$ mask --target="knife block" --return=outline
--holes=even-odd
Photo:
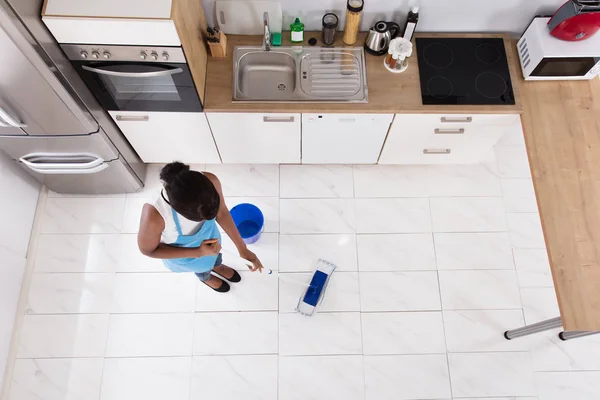
[[[222,58],[226,57],[227,41],[227,37],[223,32],[219,32],[217,36],[214,36],[219,39],[219,43],[207,42],[209,47],[212,57],[218,58]]]

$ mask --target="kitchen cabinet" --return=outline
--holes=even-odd
[[[301,163],[301,114],[245,113],[206,113],[218,148],[224,163]]]
[[[221,162],[205,113],[173,112],[133,112],[109,111],[111,116],[142,160],[146,163],[166,163],[174,161],[180,161],[186,163],[217,163]]]
[[[307,164],[376,164],[382,149],[384,141],[393,118],[393,114],[302,114],[302,163]]]
[[[411,114],[397,114],[391,127],[379,161],[382,164],[466,164],[480,162],[502,136],[512,129],[519,129],[520,119],[518,115],[507,114],[481,115],[449,115],[433,114],[429,115]]]

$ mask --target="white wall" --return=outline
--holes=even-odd
[[[417,31],[426,32],[511,32],[519,35],[527,26],[533,17],[539,14],[550,15],[566,1],[563,0],[407,0],[364,0],[365,4],[361,26],[361,30],[367,30],[378,20],[394,21],[403,26],[408,12],[412,5],[420,5],[420,19]],[[283,29],[288,30],[295,17],[300,17],[305,24],[305,30],[321,30],[321,18],[325,12],[335,12],[340,19],[339,29],[344,30],[346,0],[280,0],[283,10],[284,18]],[[215,0],[204,0],[204,6],[209,26],[215,25],[214,6]]]
[[[40,185],[30,176],[15,165],[5,154],[0,151],[0,389],[1,387],[11,339],[26,261],[26,255],[40,190]]]

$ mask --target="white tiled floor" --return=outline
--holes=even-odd
[[[41,231],[32,261],[34,267],[8,400],[119,400],[124,399],[171,400],[384,400],[388,399],[589,400],[600,398],[600,335],[561,343],[554,331],[512,341],[503,340],[502,331],[559,315],[522,139],[506,138],[484,164],[468,166],[342,166],[198,165],[220,176],[230,207],[245,201],[258,205],[266,216],[265,232],[259,242],[250,246],[275,273],[261,276],[236,265],[244,279],[227,294],[218,294],[199,284],[193,275],[168,273],[159,261],[140,256],[135,244],[141,205],[159,188],[158,166],[151,166],[148,187],[135,195],[103,197],[49,196],[39,219]],[[317,314],[309,319],[293,311],[319,257],[339,265]],[[225,237],[224,247],[233,247]]]

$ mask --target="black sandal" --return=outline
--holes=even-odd
[[[214,288],[207,284],[206,282],[202,281],[205,285],[217,292],[224,293],[228,292],[230,289],[230,285],[225,281],[221,281],[222,283],[219,288]]]
[[[232,269],[234,273],[232,277],[231,278],[227,278],[224,276],[213,270],[212,272],[220,277],[229,281],[233,283],[237,283],[241,281],[241,277],[239,273],[234,269]]]

